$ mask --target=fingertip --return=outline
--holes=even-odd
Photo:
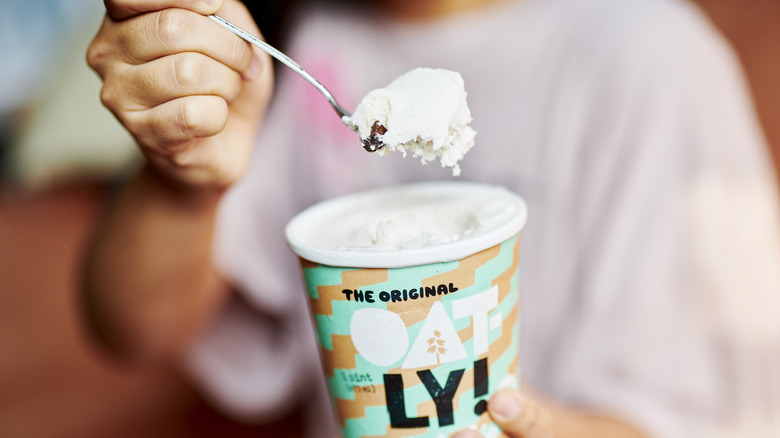
[[[258,50],[253,48],[252,51],[252,59],[249,67],[244,75],[245,80],[250,81],[257,79],[260,75],[262,71],[263,67],[263,60]]]
[[[221,8],[223,1],[224,0],[202,0],[206,8],[209,12],[207,13],[216,13]]]
[[[488,410],[491,416],[497,421],[508,421],[517,418],[523,408],[524,398],[519,392],[508,389],[502,389],[495,393],[490,399],[488,403]]]

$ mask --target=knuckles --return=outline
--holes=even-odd
[[[197,105],[190,99],[188,99],[181,103],[181,104],[175,118],[175,123],[177,130],[181,133],[184,138],[189,139],[194,138],[199,126],[201,126],[201,121],[202,115],[201,106]]]
[[[104,82],[100,92],[100,99],[103,105],[109,109],[113,111],[119,107],[119,93],[115,92],[115,87],[112,86],[110,82]]]
[[[187,141],[199,137],[205,137],[217,134],[223,129],[228,117],[227,105],[223,99],[215,96],[199,96],[201,97],[183,99],[178,102],[176,110],[172,116],[172,123],[169,127],[166,137],[175,138],[179,141]]]
[[[155,13],[157,16],[154,25],[153,31],[158,39],[168,45],[173,46],[178,46],[186,39],[191,28],[189,24],[189,12],[179,9],[165,9]]]
[[[86,57],[88,65],[99,74],[102,76],[102,70],[110,53],[106,45],[95,39],[88,47]]]
[[[87,62],[90,67],[102,76],[102,72],[105,66],[113,56],[114,51],[111,46],[106,35],[107,29],[110,25],[110,21],[107,17],[103,22],[99,31],[90,44],[87,49],[86,56]]]
[[[174,84],[178,87],[189,90],[196,89],[206,81],[208,81],[208,69],[204,63],[206,62],[202,57],[192,53],[184,53],[176,57],[173,63],[173,72],[172,72]]]

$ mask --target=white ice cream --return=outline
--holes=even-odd
[[[466,101],[466,93],[462,77],[457,72],[441,69],[417,68],[397,78],[386,87],[369,92],[358,105],[352,116],[343,118],[344,123],[358,134],[365,147],[371,141],[384,143],[384,147],[377,149],[376,154],[383,155],[389,151],[399,150],[405,155],[410,152],[424,164],[439,158],[443,167],[453,167],[453,175],[460,175],[459,162],[474,144],[476,132],[468,125],[473,120]],[[376,122],[387,130],[378,131],[371,129]]]
[[[476,237],[505,225],[524,214],[524,207],[515,195],[503,188],[470,183],[426,183],[402,186],[369,192],[323,204],[318,210],[305,214],[294,228],[295,239],[308,246],[329,250],[344,250],[389,251],[436,246]]]

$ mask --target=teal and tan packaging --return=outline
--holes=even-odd
[[[526,206],[518,196],[500,187],[460,182],[441,182],[399,186],[335,199],[307,209],[291,221],[286,230],[289,245],[300,259],[332,400],[344,437],[446,437],[462,429],[471,427],[489,437],[503,436],[485,413],[488,397],[500,387],[518,388],[519,348],[519,233],[526,220]],[[348,232],[340,235],[340,227],[347,229],[358,223],[376,224],[376,216],[391,217],[380,226],[393,243],[379,242],[375,231],[367,233],[368,245]],[[398,235],[414,241],[410,247],[398,243]],[[441,239],[430,231],[440,225],[444,231]],[[453,223],[463,231],[453,238]],[[328,233],[326,240],[316,237],[317,233]],[[472,212],[473,208],[488,209],[480,214]],[[421,224],[422,233],[415,234],[416,224]],[[421,244],[420,235],[431,242]],[[334,244],[342,239],[346,245]]]

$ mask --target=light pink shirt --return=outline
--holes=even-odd
[[[302,18],[289,52],[323,82],[345,106],[352,109],[364,94],[417,66],[450,68],[463,74],[478,142],[462,163],[462,179],[506,185],[526,198],[530,218],[522,236],[522,376],[543,394],[583,408],[624,418],[652,437],[780,437],[780,224],[777,193],[764,144],[734,55],[696,9],[679,0],[511,0],[426,25],[404,24],[360,13],[311,11]],[[450,170],[395,155],[380,158],[362,151],[356,136],[344,127],[323,98],[302,79],[285,70],[279,79],[273,109],[264,124],[249,175],[229,193],[220,210],[215,256],[218,267],[237,284],[245,303],[231,305],[192,351],[188,367],[207,393],[232,414],[249,419],[270,418],[297,400],[310,400],[322,414],[310,436],[330,436],[333,432],[296,259],[285,246],[282,227],[291,216],[313,202],[365,188],[408,181],[451,178]]]

